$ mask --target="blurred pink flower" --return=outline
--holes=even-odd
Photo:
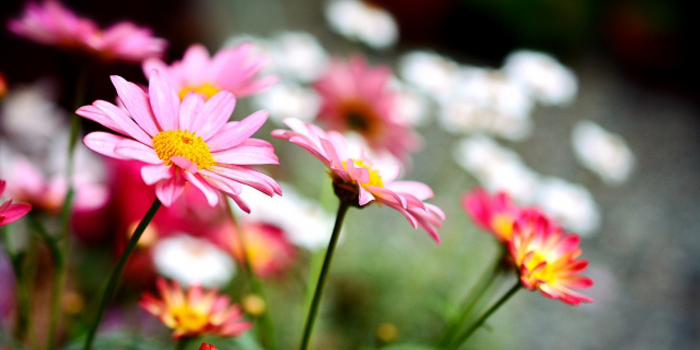
[[[234,48],[223,49],[212,57],[204,46],[197,44],[190,46],[184,55],[182,61],[175,61],[169,66],[159,59],[147,59],[143,64],[144,73],[148,76],[152,70],[157,69],[162,72],[163,76],[178,93],[180,99],[184,100],[188,93],[195,92],[203,96],[207,99],[211,98],[221,91],[231,92],[237,98],[247,96],[264,90],[277,82],[277,77],[269,76],[257,79],[258,75],[267,63],[267,59],[253,56],[253,44],[246,43]]]
[[[547,297],[560,300],[565,303],[577,306],[582,302],[593,302],[592,298],[577,292],[571,289],[588,288],[594,284],[589,277],[577,275],[587,267],[588,262],[584,260],[575,260],[581,255],[582,251],[579,247],[580,237],[574,234],[566,234],[560,226],[542,215],[535,212],[531,212],[520,216],[513,227],[513,237],[508,243],[511,256],[519,272],[521,284],[528,289],[537,289]]]
[[[3,74],[0,71],[0,100],[2,100],[4,98],[8,91],[7,83]]]
[[[318,119],[330,129],[337,130],[341,132],[352,131],[356,132],[363,136],[371,148],[377,151],[387,151],[399,159],[405,160],[408,154],[416,150],[420,144],[420,139],[402,119],[397,101],[397,94],[389,88],[389,81],[392,74],[390,68],[382,66],[375,68],[369,67],[367,62],[362,56],[354,56],[347,62],[333,60],[327,72],[314,85],[322,100],[321,108]]]
[[[246,320],[238,305],[231,305],[229,297],[221,294],[215,289],[205,290],[200,286],[193,286],[183,290],[177,282],[173,282],[171,287],[164,279],[158,279],[157,284],[161,299],[157,298],[149,293],[144,293],[140,302],[141,307],[153,315],[160,318],[165,325],[173,330],[172,337],[176,339],[191,336],[213,335],[225,337],[231,337],[240,335],[252,328],[252,324]]]
[[[0,203],[0,225],[4,225],[15,221],[19,219],[28,213],[31,209],[31,205],[24,203],[12,203],[12,200],[8,200]],[[6,185],[6,181],[0,179],[0,197],[2,196],[5,190]]]
[[[277,226],[262,222],[246,222],[240,225],[243,232],[244,245],[249,263],[256,274],[262,277],[269,277],[285,271],[295,262],[297,253],[296,249],[289,240],[284,231]],[[244,263],[244,257],[240,237],[234,224],[230,222],[230,225],[226,225],[220,230],[218,239],[221,243],[239,263]]]
[[[462,200],[462,204],[465,210],[469,215],[479,226],[493,234],[498,240],[505,243],[511,239],[513,234],[513,225],[518,218],[524,213],[531,212],[539,213],[539,210],[535,208],[521,208],[517,206],[506,192],[501,192],[491,195],[483,189],[478,189],[465,195]]]
[[[373,201],[386,205],[398,211],[406,217],[415,229],[419,225],[425,229],[435,241],[440,242],[440,238],[435,227],[440,227],[445,217],[441,209],[434,205],[422,201],[433,196],[432,190],[425,184],[413,181],[395,181],[401,170],[398,166],[390,166],[384,163],[374,162],[366,157],[363,150],[358,154],[351,154],[346,140],[340,133],[333,131],[326,132],[314,125],[308,124],[296,119],[286,119],[284,123],[293,130],[276,130],[271,134],[277,138],[287,140],[307,150],[325,164],[330,170],[330,174],[333,179],[335,192],[341,199],[359,207],[363,207]]]
[[[7,27],[16,34],[26,37],[43,44],[84,51],[94,54],[106,60],[119,60],[135,62],[140,62],[147,58],[161,56],[167,45],[167,40],[153,37],[150,29],[138,27],[131,22],[120,22],[104,30],[100,30],[96,23],[89,19],[80,17],[66,8],[57,1],[49,0],[40,5],[35,3],[28,3],[21,18],[10,20]]]
[[[227,91],[220,92],[207,101],[200,95],[193,93],[187,95],[183,101],[178,98],[177,93],[159,70],[153,70],[150,76],[148,93],[138,86],[118,76],[111,76],[123,108],[99,99],[92,104],[78,109],[77,113],[127,137],[105,132],[92,132],[84,138],[85,145],[96,152],[113,158],[137,160],[149,164],[141,168],[141,175],[146,183],[155,186],[157,196],[165,206],[169,206],[183,193],[186,181],[191,183],[205,195],[210,206],[215,206],[219,201],[218,190],[232,198],[243,210],[248,211],[247,206],[239,196],[243,184],[250,186],[268,195],[281,194],[281,188],[273,179],[254,169],[249,165],[268,164],[278,164],[278,159],[271,145],[265,141],[249,137],[265,123],[268,115],[267,111],[259,111],[239,122],[227,122],[235,107],[235,97]]]

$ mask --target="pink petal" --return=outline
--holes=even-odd
[[[112,130],[122,134],[126,134],[126,132],[116,123],[110,118],[102,111],[96,107],[92,105],[87,105],[79,108],[75,113],[79,115],[88,119],[96,122]]]
[[[118,159],[130,159],[116,153],[115,150],[117,144],[128,139],[124,137],[105,132],[92,132],[83,139],[84,144],[90,149],[96,152],[106,156]]]
[[[277,182],[268,176],[250,168],[236,166],[222,167],[213,167],[211,172],[207,173],[214,173],[250,186],[270,196],[274,193],[281,195],[281,188]]]
[[[217,163],[226,164],[244,165],[267,164],[278,164],[279,160],[275,154],[272,145],[262,140],[252,139],[248,139],[233,148],[218,152],[212,153]]]
[[[144,91],[137,85],[127,81],[120,76],[112,75],[110,78],[117,91],[119,97],[131,116],[141,128],[152,137],[156,135],[159,131],[156,125],[148,97]]]
[[[209,79],[205,74],[209,65],[210,58],[208,50],[202,45],[198,44],[194,44],[189,47],[183,56],[182,65],[183,73],[185,81],[189,84],[197,84]]]
[[[114,150],[115,153],[125,159],[132,159],[151,164],[162,164],[163,160],[158,157],[153,148],[136,141],[128,139],[124,139],[117,144]]]
[[[210,139],[207,142],[210,148],[214,152],[231,148],[239,144],[252,136],[266,121],[269,115],[268,111],[262,110],[254,113],[239,122],[232,122],[228,123],[216,134]]]
[[[170,158],[170,159],[174,164],[183,170],[187,171],[188,172],[196,173],[198,172],[198,168],[196,164],[192,163],[188,158],[179,156],[174,156]]]
[[[15,221],[26,215],[31,209],[31,205],[24,203],[15,203],[7,205],[0,213],[0,223],[7,224]]]
[[[228,91],[221,91],[206,101],[203,108],[200,112],[198,118],[193,123],[191,131],[196,131],[198,135],[202,137],[205,141],[209,139],[219,131],[229,120],[234,109],[235,109],[236,101],[235,97]]]
[[[400,193],[408,193],[413,195],[420,200],[424,200],[433,197],[433,192],[431,188],[425,184],[420,182],[412,181],[396,181],[387,185],[387,188]]]
[[[171,85],[159,70],[153,70],[150,75],[149,82],[149,95],[151,107],[159,124],[161,130],[173,130],[178,129],[178,114],[180,107],[180,103],[177,91]]]
[[[97,100],[92,104],[100,110],[123,130],[124,134],[133,138],[147,145],[152,145],[152,138],[127,115],[124,110],[106,101]]]
[[[187,180],[201,191],[205,196],[209,205],[213,207],[217,205],[219,201],[219,196],[216,190],[215,190],[208,184],[204,181],[200,180],[202,178],[197,174],[193,174],[185,170],[184,175]]]
[[[204,97],[197,93],[191,92],[186,95],[180,107],[179,116],[179,126],[181,129],[194,130],[193,125],[197,120],[203,108],[205,102]],[[210,147],[211,150],[211,144]]]
[[[141,167],[141,175],[145,183],[149,185],[152,185],[160,181],[166,180],[171,178],[174,174],[175,169],[171,166],[157,165],[146,165]]]
[[[183,193],[185,185],[185,181],[180,171],[175,171],[172,177],[169,179],[158,182],[155,187],[156,191],[156,195],[165,206],[168,207]]]

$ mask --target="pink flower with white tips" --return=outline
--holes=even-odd
[[[195,93],[190,93],[181,102],[176,91],[157,69],[150,74],[148,93],[144,92],[140,87],[118,76],[111,76],[123,108],[99,99],[91,105],[80,107],[76,113],[99,123],[121,135],[105,132],[92,132],[84,138],[85,145],[96,152],[113,158],[137,160],[149,164],[142,167],[141,174],[146,183],[155,186],[157,196],[165,206],[169,206],[182,194],[186,181],[202,191],[211,207],[219,202],[218,190],[229,196],[245,211],[250,211],[239,195],[243,184],[250,186],[268,195],[281,194],[281,189],[275,180],[250,167],[259,164],[278,164],[278,159],[271,145],[265,141],[249,137],[263,125],[269,114],[265,111],[259,111],[240,121],[228,121],[234,109],[236,100],[230,92],[224,91],[218,93],[208,100]]]
[[[445,217],[441,209],[436,206],[422,201],[433,196],[432,190],[425,184],[413,181],[395,181],[401,171],[399,167],[371,161],[362,152],[355,154],[349,149],[346,139],[340,133],[333,131],[326,132],[316,126],[305,123],[297,119],[287,119],[283,122],[293,130],[276,130],[271,134],[277,138],[287,140],[305,149],[325,164],[330,170],[330,174],[333,179],[335,192],[341,200],[359,207],[367,205],[374,201],[388,206],[398,211],[406,217],[415,229],[419,225],[425,229],[435,241],[440,242],[440,238],[437,231]]]
[[[322,103],[318,119],[330,129],[342,132],[351,131],[359,133],[373,150],[381,152],[387,151],[397,158],[405,160],[407,155],[417,149],[420,144],[420,139],[404,121],[406,119],[401,116],[396,92],[391,89],[389,85],[392,74],[388,67],[370,67],[365,59],[360,56],[354,56],[346,62],[333,60],[326,74],[313,85],[321,97]]]
[[[253,56],[253,44],[246,43],[234,48],[222,49],[212,57],[204,46],[197,44],[190,46],[184,55],[182,61],[176,61],[169,66],[159,59],[146,60],[142,67],[147,77],[154,68],[161,71],[163,75],[178,92],[180,98],[184,99],[188,93],[195,92],[209,99],[221,91],[229,91],[237,97],[244,97],[264,90],[277,82],[277,77],[269,76],[258,79],[258,75],[267,63],[267,59]]]
[[[11,199],[0,204],[0,225],[4,225],[15,221],[19,219],[28,213],[31,209],[31,205],[24,203],[12,203]],[[0,179],[0,198],[4,192],[6,185],[6,181]]]
[[[138,27],[131,22],[120,22],[104,30],[100,30],[96,23],[89,19],[80,17],[66,8],[57,1],[48,0],[41,5],[34,3],[30,3],[26,6],[22,17],[8,22],[8,28],[14,33],[28,38],[43,44],[84,51],[95,54],[106,60],[121,60],[135,62],[140,62],[147,58],[161,56],[167,45],[167,40],[153,37],[150,29]]]

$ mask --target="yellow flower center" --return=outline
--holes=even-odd
[[[194,133],[187,130],[170,130],[163,131],[154,136],[153,141],[153,147],[159,158],[164,161],[164,164],[168,166],[173,164],[170,158],[174,156],[185,157],[198,167],[198,169],[209,169],[217,163],[210,151],[208,146],[201,136],[198,136]]]
[[[364,160],[360,159],[353,159],[353,162],[356,167],[364,168],[368,170],[369,174],[369,180],[360,184],[364,187],[366,186],[377,187],[383,188],[384,186],[381,176],[378,171],[374,170],[370,165],[366,164]],[[343,165],[347,170],[347,165],[344,160]]]
[[[209,322],[210,318],[208,314],[193,308],[187,305],[183,305],[169,310],[172,316],[176,321],[176,328],[180,330],[193,331],[198,331],[204,328]]]
[[[526,265],[526,267],[530,272],[543,262],[548,263],[543,267],[537,270],[528,274],[527,278],[532,281],[541,281],[546,284],[547,284],[554,280],[556,267],[552,266],[553,262],[547,260],[547,257],[540,252],[535,252],[533,257]]]
[[[504,241],[507,241],[511,239],[513,234],[513,220],[508,216],[504,215],[500,215],[496,214],[491,220],[491,226],[500,239]]]
[[[179,94],[180,100],[183,100],[188,93],[193,92],[205,96],[207,100],[212,97],[218,93],[222,90],[217,85],[207,82],[197,85],[185,85],[180,89]]]

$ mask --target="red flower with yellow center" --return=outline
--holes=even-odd
[[[513,237],[508,243],[512,259],[519,271],[520,279],[523,286],[529,289],[538,289],[547,297],[560,300],[570,305],[578,305],[582,302],[593,302],[592,298],[572,290],[591,287],[593,283],[591,279],[585,276],[577,275],[587,267],[588,262],[584,260],[575,260],[581,255],[582,251],[579,247],[580,238],[576,235],[564,233],[563,229],[542,215],[534,212],[530,212],[522,215],[513,226]]]
[[[252,324],[243,318],[243,314],[238,305],[230,305],[230,301],[227,296],[219,294],[217,290],[213,289],[206,291],[200,286],[192,286],[184,291],[176,281],[171,286],[163,279],[157,280],[157,286],[162,299],[157,298],[149,293],[144,293],[140,302],[141,307],[155,316],[159,317],[166,326],[173,329],[172,337],[176,339],[189,336],[214,335],[228,337],[237,336],[252,328]]]

